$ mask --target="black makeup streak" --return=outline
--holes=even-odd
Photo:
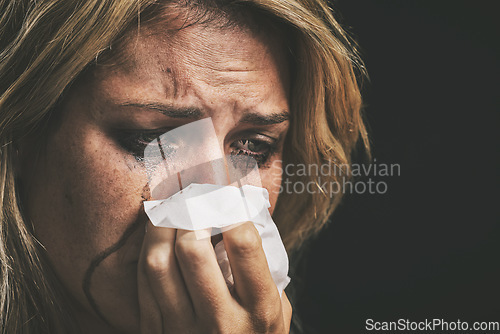
[[[151,198],[151,194],[150,189],[148,184],[146,184],[143,188],[143,193],[142,191],[141,198],[145,201],[150,200]]]
[[[82,288],[85,295],[90,305],[94,311],[103,321],[109,325],[109,323],[100,310],[90,290],[91,288],[91,280],[94,273],[96,269],[105,259],[125,245],[126,242],[131,235],[136,231],[139,226],[144,225],[143,221],[138,220],[128,227],[119,240],[114,244],[96,256],[91,262],[84,276],[82,284]]]

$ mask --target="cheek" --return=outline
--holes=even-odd
[[[140,209],[142,190],[146,182],[141,169],[128,157],[108,138],[97,130],[89,129],[82,137],[66,141],[58,151],[67,153],[61,157],[61,169],[64,181],[62,191],[65,203],[66,213],[72,212],[73,217],[66,216],[67,221],[78,221],[80,226],[73,226],[80,229],[84,235],[94,234],[94,240],[98,240],[102,243],[101,247],[117,238],[121,230],[133,221]]]
[[[94,221],[101,225],[105,222],[113,222],[117,224],[129,220],[131,212],[137,212],[141,203],[142,189],[147,181],[137,163],[123,153],[103,135],[97,134],[82,147],[82,154],[69,161],[69,168],[73,167],[76,175],[72,183],[74,188],[66,187],[64,193],[71,193],[81,200],[82,205],[89,216],[89,220]]]
[[[97,129],[80,124],[76,124],[57,134],[49,141],[46,155],[40,163],[34,181],[29,189],[28,214],[32,219],[35,227],[35,233],[45,247],[55,270],[65,285],[84,304],[86,299],[82,292],[82,280],[89,265],[96,256],[116,243],[128,227],[138,221],[147,221],[141,210],[146,179],[140,167],[132,157],[128,157],[105,135]],[[101,266],[111,276],[124,277],[124,262],[134,262],[139,254],[140,236],[134,238],[108,260],[104,261]]]

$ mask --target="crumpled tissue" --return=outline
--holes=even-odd
[[[154,226],[164,227],[194,231],[212,228],[212,234],[216,234],[235,224],[249,221],[253,222],[262,240],[262,245],[272,277],[279,291],[280,295],[290,281],[288,274],[289,267],[287,254],[278,230],[269,213],[268,209],[270,205],[267,189],[244,184],[241,188],[233,186],[224,186],[208,184],[199,184],[193,183],[165,200],[144,201],[145,211]],[[224,277],[228,286],[234,284],[228,259],[222,240],[215,247],[215,252]]]

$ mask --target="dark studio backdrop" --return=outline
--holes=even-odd
[[[302,275],[296,279],[305,287],[296,307],[309,333],[367,333],[364,322],[369,318],[379,321],[396,321],[401,318],[416,321],[437,318],[449,321],[500,321],[499,172],[499,71],[498,60],[499,28],[495,1],[466,1],[336,0],[331,4],[340,14],[340,21],[347,25],[359,43],[371,80],[363,91],[375,162],[400,165],[400,174],[389,177],[370,177],[374,182],[384,181],[387,185],[387,193],[348,195],[320,236],[313,240],[301,264]]]

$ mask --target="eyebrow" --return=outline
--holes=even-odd
[[[174,118],[184,118],[199,119],[203,118],[204,114],[199,108],[191,107],[175,107],[168,105],[152,103],[140,104],[142,103],[123,103],[119,106],[126,107],[132,107],[157,111],[167,116]]]
[[[201,109],[194,107],[176,107],[168,105],[153,103],[123,103],[119,106],[126,107],[132,107],[153,110],[172,118],[189,119],[201,119],[205,117],[204,113]],[[288,111],[283,111],[265,115],[249,111],[245,111],[238,123],[245,123],[259,125],[270,125],[279,124],[289,120],[290,119],[290,115]]]
[[[245,112],[242,117],[239,121],[241,123],[248,123],[258,125],[268,125],[279,124],[289,120],[290,116],[287,111],[281,111],[281,112],[265,115],[260,114],[252,112]]]

